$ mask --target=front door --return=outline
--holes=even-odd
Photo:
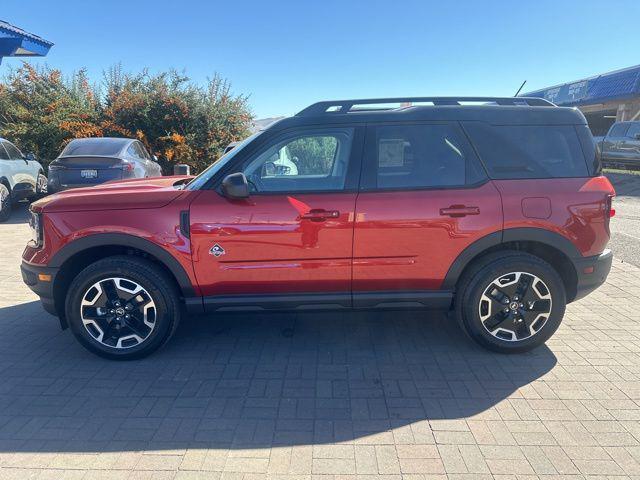
[[[429,303],[435,290],[440,289],[449,268],[459,254],[478,238],[502,229],[502,213],[499,193],[487,177],[459,125],[455,122],[406,125],[382,125],[369,127],[363,159],[362,190],[357,200],[354,245],[353,289],[355,306],[370,306],[382,302]]]
[[[195,273],[209,309],[239,306],[245,300],[228,297],[242,293],[248,305],[256,302],[257,307],[286,305],[308,296],[307,304],[317,303],[350,306],[350,297],[354,212],[357,190],[360,148],[363,133],[359,127],[315,128],[277,134],[246,158],[241,158],[230,173],[244,172],[253,191],[247,200],[232,200],[224,197],[215,189],[201,191],[190,207],[192,253]]]

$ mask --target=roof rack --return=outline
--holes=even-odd
[[[547,107],[555,105],[547,100],[541,98],[525,97],[401,97],[397,98],[359,99],[349,100],[327,101],[318,102],[313,104],[299,112],[296,116],[311,116],[337,113],[342,114],[356,111],[397,110],[398,108],[389,108],[385,107],[358,109],[353,109],[354,106],[363,105],[378,105],[392,103],[431,103],[435,106],[458,106],[462,105],[466,102],[481,103],[492,103],[497,105],[510,106],[521,105],[525,104],[529,106],[542,106]],[[412,105],[407,105],[399,108],[404,108]]]

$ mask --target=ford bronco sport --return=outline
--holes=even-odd
[[[451,310],[469,336],[485,347],[500,352],[524,352],[546,341],[560,325],[566,306],[603,284],[613,260],[607,246],[614,188],[601,172],[593,140],[583,115],[577,109],[561,108],[539,98],[403,98],[320,102],[246,139],[194,179],[171,177],[123,181],[56,194],[32,204],[32,237],[23,254],[23,279],[41,298],[43,305],[91,351],[110,358],[131,358],[145,356],[167,342],[175,331],[182,313],[270,310],[425,308]]]

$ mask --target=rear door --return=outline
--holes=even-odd
[[[240,159],[229,173],[244,172],[253,191],[247,200],[231,200],[222,196],[217,190],[203,190],[190,206],[192,252],[195,273],[210,310],[226,305],[224,297],[235,294],[244,294],[244,302],[264,301],[276,305],[286,304],[288,294],[315,294],[318,303],[335,303],[350,306],[353,227],[363,127],[320,127],[281,133],[268,139],[253,153]],[[311,298],[307,304],[316,303]]]
[[[464,249],[480,237],[501,230],[502,216],[500,197],[495,187],[489,182],[461,128],[456,122],[402,125],[396,124],[369,126],[367,130],[361,189],[356,206],[353,279],[354,301],[355,306],[367,306],[367,298],[372,297],[374,302],[388,293],[390,301],[401,292],[413,292],[414,299],[421,303],[430,291],[439,289],[451,264]]]

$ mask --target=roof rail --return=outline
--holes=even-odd
[[[377,105],[389,103],[431,103],[435,106],[451,105],[456,106],[462,105],[462,102],[482,102],[491,103],[508,106],[521,105],[524,103],[530,106],[543,106],[547,107],[555,105],[547,100],[541,98],[525,97],[400,97],[397,98],[359,99],[349,100],[327,101],[318,102],[313,104],[296,114],[296,116],[311,116],[327,114],[339,113],[343,114],[352,111],[353,107],[359,105]],[[365,110],[394,110],[395,108],[383,108],[362,109]]]

